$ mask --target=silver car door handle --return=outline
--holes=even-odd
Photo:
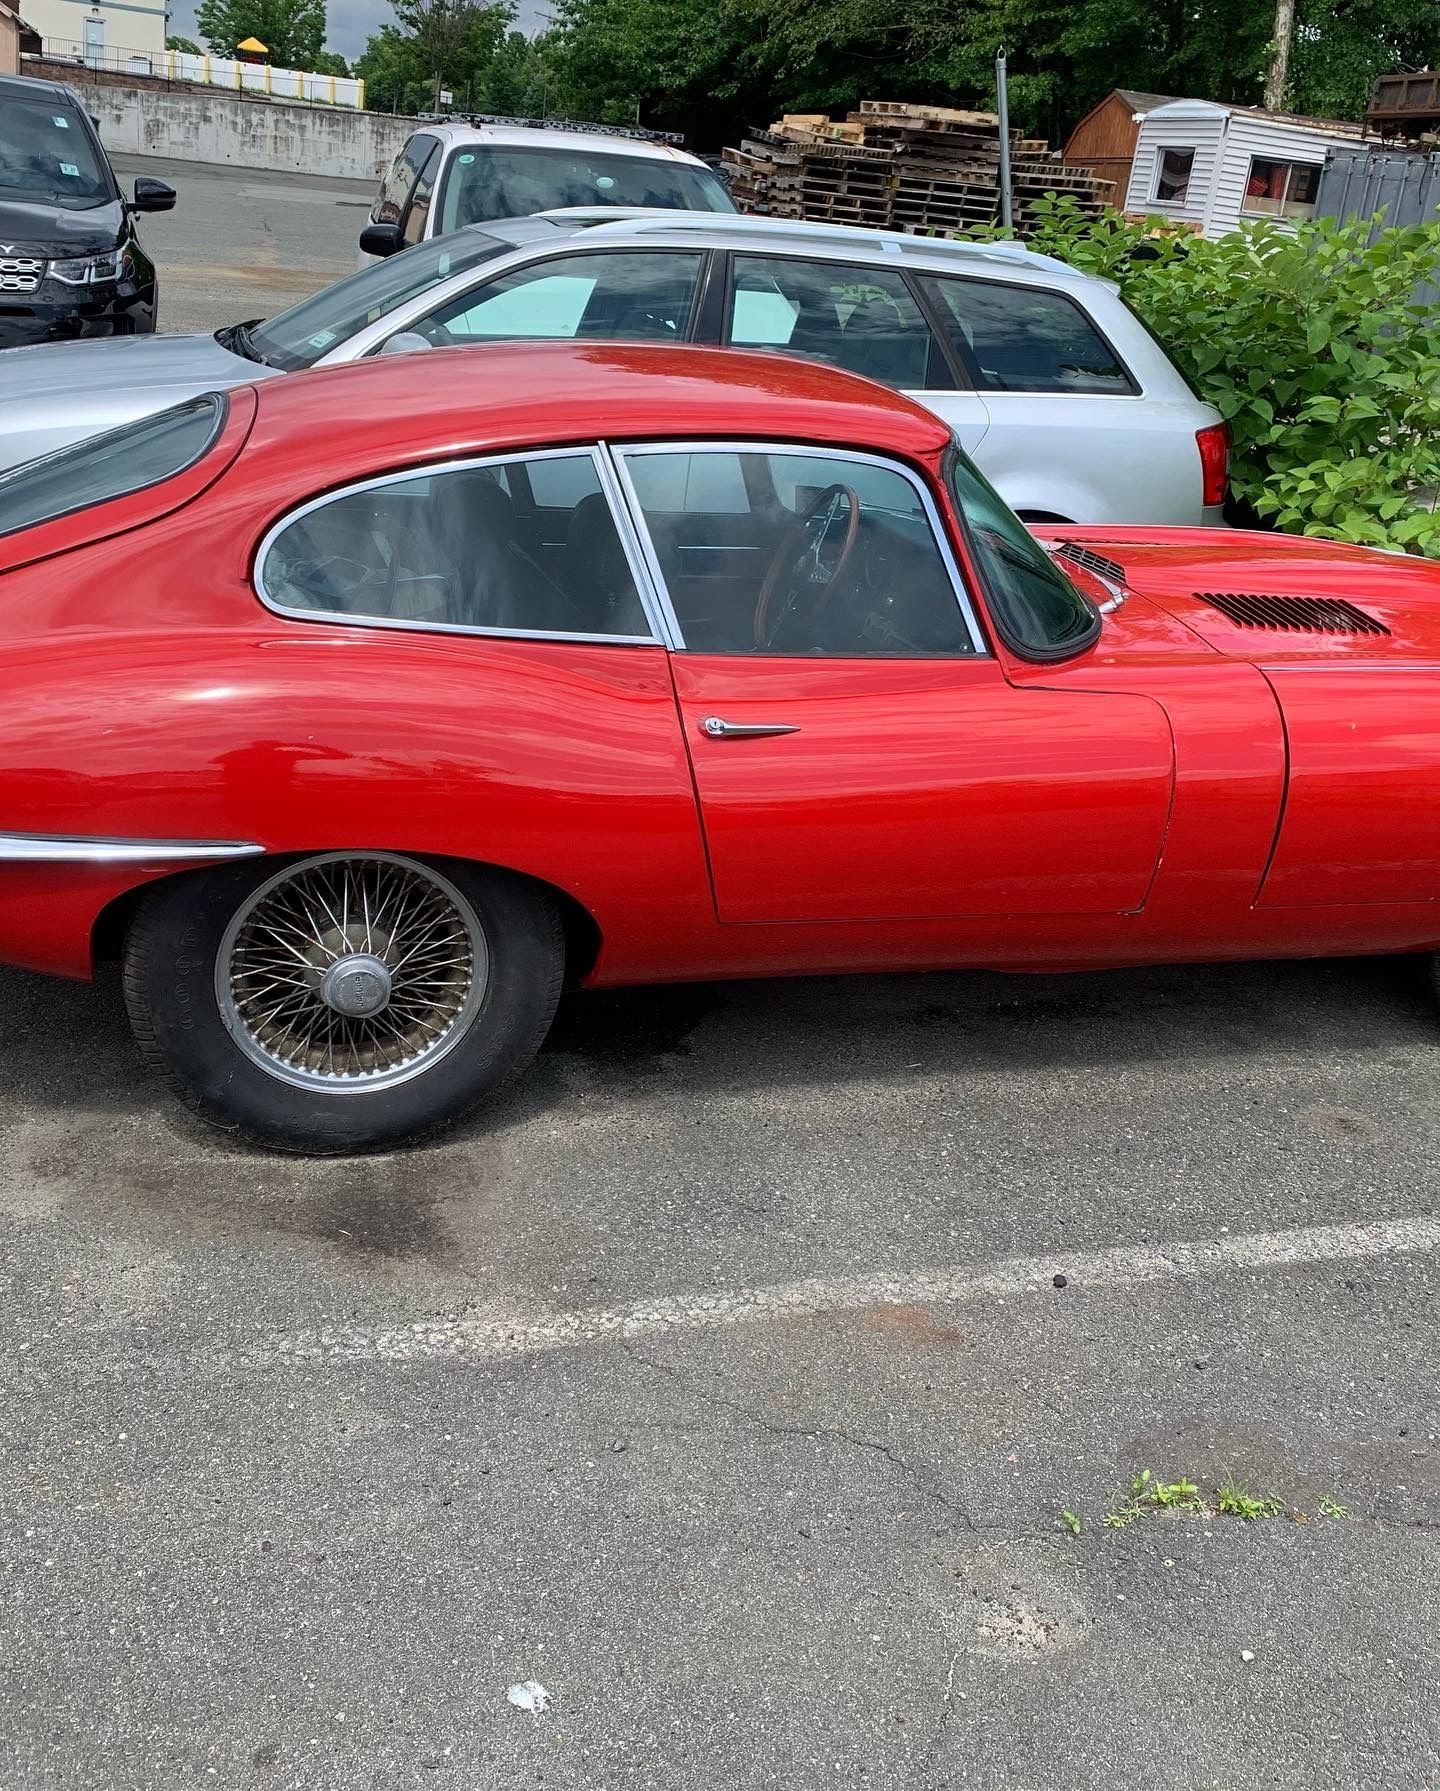
[[[800,731],[797,725],[774,723],[732,723],[716,716],[708,716],[700,723],[701,730],[707,738],[717,739],[776,736],[790,734]]]

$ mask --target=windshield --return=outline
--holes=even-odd
[[[1079,650],[1098,635],[1100,624],[1097,612],[1054,565],[1050,557],[968,459],[957,449],[950,456],[946,474],[963,518],[993,616],[1003,636],[1018,651],[1034,658],[1060,657]]]
[[[455,274],[494,258],[514,247],[477,231],[468,230],[449,237],[433,239],[372,265],[248,331],[248,346],[257,358],[289,372],[312,366],[319,357],[411,298]]]
[[[526,216],[561,207],[606,205],[733,213],[735,208],[723,182],[707,167],[660,158],[551,147],[518,147],[482,144],[454,155],[447,165],[440,202],[439,229],[445,231],[494,218]]]
[[[117,196],[106,168],[78,113],[66,101],[9,98],[0,109],[0,193],[56,202],[68,209],[85,209],[112,202]]]

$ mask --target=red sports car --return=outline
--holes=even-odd
[[[954,965],[1048,970],[1169,960],[1432,950],[1440,944],[1440,569],[1412,559],[1270,535],[1141,529],[1059,529],[1044,545],[1016,522],[926,409],[818,364],[701,349],[554,343],[387,359],[198,399],[0,478],[0,960],[78,978],[117,949],[140,1048],[205,1118],[268,1143],[315,1153],[386,1145],[447,1123],[528,1061],[547,1029],[561,986]]]

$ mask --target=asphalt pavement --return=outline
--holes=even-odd
[[[111,977],[94,988],[0,975],[0,1275],[1,1784],[20,1787],[329,1786],[602,1787],[1197,1787],[1433,1785],[1440,1770],[1435,1144],[1440,1032],[1411,964],[1348,963],[1154,971],[1047,980],[980,976],[842,979],[573,998],[536,1070],[499,1106],[444,1143],[395,1157],[315,1164],[253,1152],[199,1128],[138,1070]],[[1272,1518],[1148,1509],[1122,1529],[1101,1520],[1141,1471],[1285,1502]],[[549,1693],[543,1714],[512,1706],[506,1690],[533,1680]]]
[[[1344,961],[1028,978],[977,975],[834,979],[572,997],[538,1066],[498,1105],[443,1142],[395,1156],[317,1163],[254,1152],[197,1125],[137,1065],[111,971],[93,988],[0,971],[0,1777],[4,1791],[167,1791],[178,1786],[707,1791],[854,1786],[874,1791],[1341,1788],[1440,1785],[1440,1419],[1436,1406],[1440,1019],[1414,963]],[[361,212],[321,182],[175,168],[181,207],[144,225],[166,271],[165,326],[216,327],[349,269]],[[1146,1468],[1180,1508],[1126,1496]],[[1274,1515],[1219,1515],[1219,1488]],[[508,1700],[530,1681],[546,1689],[543,1712]]]
[[[163,331],[211,331],[226,324],[272,315],[359,267],[358,237],[375,196],[375,184],[182,162],[160,157],[113,156],[112,160],[123,189],[128,189],[138,174],[169,180],[179,194],[174,212],[146,215],[138,220],[141,239],[161,272],[158,327]]]

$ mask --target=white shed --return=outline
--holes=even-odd
[[[1159,215],[1187,223],[1206,236],[1223,236],[1249,217],[1294,220],[1312,217],[1327,151],[1341,143],[1360,139],[1361,126],[1184,98],[1156,108],[1141,119],[1124,210],[1133,215]]]

